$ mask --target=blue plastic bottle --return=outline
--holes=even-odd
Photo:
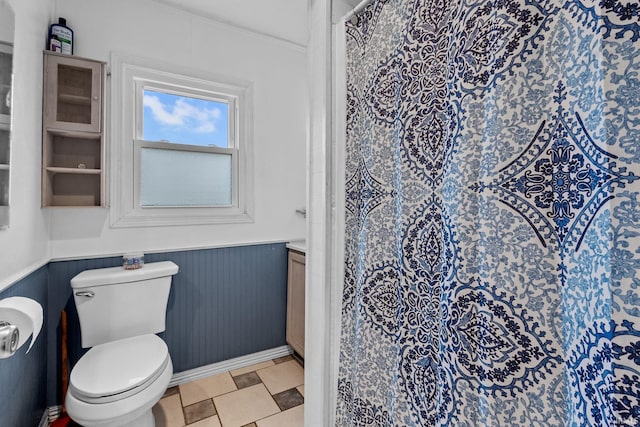
[[[59,23],[50,25],[49,34],[48,50],[57,51],[64,54],[73,55],[73,31],[66,24],[66,18],[59,17]]]

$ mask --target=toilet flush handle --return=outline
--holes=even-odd
[[[79,291],[75,293],[76,296],[83,297],[91,298],[95,296],[95,293],[92,291]]]

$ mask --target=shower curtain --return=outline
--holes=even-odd
[[[346,24],[347,80],[345,271],[338,389],[337,426],[640,426],[640,3],[636,0],[376,0]]]

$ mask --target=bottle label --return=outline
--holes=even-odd
[[[57,38],[61,45],[61,53],[72,55],[72,36],[73,38],[72,32],[70,29],[60,26],[54,25],[50,33]]]
[[[61,52],[62,48],[61,42],[56,38],[52,37],[50,41],[49,50],[53,52]]]

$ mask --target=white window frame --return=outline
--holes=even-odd
[[[111,115],[111,128],[112,132],[110,156],[111,193],[111,227],[134,227],[238,223],[253,222],[254,201],[252,111],[252,83],[245,81],[187,69],[151,60],[111,53],[112,96]],[[140,206],[140,153],[143,148],[206,152],[232,155],[232,203],[228,206],[178,206],[174,207]],[[228,148],[214,147],[202,147],[184,144],[144,141],[142,135],[143,89],[226,102],[228,106],[229,126],[229,144]]]

